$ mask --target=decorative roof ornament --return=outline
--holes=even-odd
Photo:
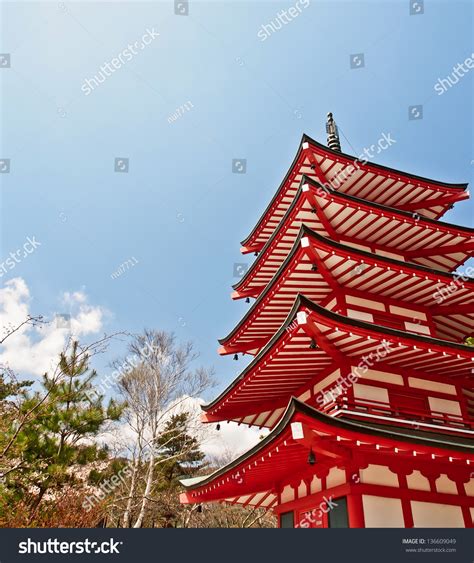
[[[330,149],[336,151],[341,152],[341,148],[339,135],[337,126],[334,120],[333,115],[330,111],[327,115],[326,131],[328,136],[327,139],[327,144]]]

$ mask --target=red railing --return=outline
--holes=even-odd
[[[346,397],[338,397],[332,402],[327,404],[322,408],[323,412],[330,415],[337,411],[351,410],[356,412],[365,413],[377,416],[392,417],[400,419],[401,421],[406,420],[439,425],[447,430],[451,427],[457,429],[474,430],[474,424],[471,419],[467,419],[455,414],[449,414],[437,411],[426,411],[414,408],[397,408],[383,402],[373,400],[357,399],[350,400]]]

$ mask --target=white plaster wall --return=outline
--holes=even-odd
[[[471,478],[470,481],[464,484],[465,491],[467,496],[474,496],[474,478]]]
[[[404,323],[406,331],[417,333],[428,335],[432,334],[431,333],[430,328],[427,326],[410,322],[405,321]]]
[[[419,311],[401,307],[390,305],[389,308],[392,313],[411,318],[416,318],[422,320],[427,320],[426,314],[422,312]]]
[[[373,322],[373,315],[367,312],[359,311],[351,309],[347,309],[347,314],[350,318],[362,320],[368,322]]]
[[[388,467],[380,465],[371,464],[365,469],[361,470],[360,474],[361,478],[361,483],[381,485],[397,487],[399,486],[398,477],[395,473],[391,472]]]
[[[290,485],[287,485],[283,490],[281,494],[281,502],[282,504],[294,500],[295,497],[294,490]]]
[[[436,488],[437,492],[442,493],[454,494],[458,494],[456,483],[448,478],[447,474],[442,474],[436,481]]]
[[[337,486],[346,482],[346,477],[345,470],[336,467],[332,467],[329,472],[326,479],[326,488],[330,489],[329,488]]]
[[[301,480],[300,484],[298,488],[298,498],[301,498],[307,496],[307,487],[305,482],[303,481],[305,480]]]
[[[457,415],[461,416],[461,411],[460,407],[459,402],[450,400],[431,397],[428,397],[429,404],[432,411],[436,411],[444,413]]]
[[[407,476],[407,480],[408,488],[417,490],[430,491],[430,486],[429,481],[426,477],[421,474],[419,470],[414,470],[411,474]]]
[[[385,311],[385,307],[384,304],[377,301],[374,301],[348,295],[347,294],[346,300],[347,304],[351,304],[369,308],[380,311]]]
[[[464,522],[461,507],[457,506],[423,502],[417,501],[411,501],[412,512],[414,523],[414,527],[451,528],[464,528]]]
[[[385,528],[404,528],[404,523],[401,500],[392,498],[380,497],[369,495],[363,495],[362,498],[364,512],[365,528],[372,528],[376,527]]]
[[[389,403],[388,391],[383,388],[356,383],[354,386],[354,396],[357,398],[382,402]]]
[[[337,380],[340,375],[340,371],[341,370],[337,369],[318,383],[314,385],[313,392],[314,390],[314,394],[316,394],[332,383]]]
[[[311,494],[321,491],[321,480],[316,476],[314,476],[311,482],[310,486],[310,490]]]
[[[443,383],[435,382],[423,379],[412,377],[408,377],[408,384],[412,387],[434,391],[449,394],[456,395],[456,387],[453,385]]]
[[[377,370],[372,369],[368,369],[362,376],[361,374],[361,379],[366,379],[389,383],[393,384],[402,385],[404,384],[403,377],[398,374],[393,374]]]

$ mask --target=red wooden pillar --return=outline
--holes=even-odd
[[[470,420],[470,416],[468,411],[466,394],[465,396],[462,391],[462,387],[460,385],[456,385],[456,393],[459,403],[462,416],[465,421],[469,421]]]
[[[471,516],[470,507],[463,504],[462,508],[462,512],[463,516],[464,524],[466,528],[473,528],[474,526],[473,520]],[[456,484],[458,492],[459,497],[462,499],[466,499],[467,497],[465,490],[464,483],[469,481],[456,480]]]
[[[411,506],[410,500],[408,494],[409,488],[408,490],[407,477],[407,472],[402,472],[398,469],[398,476],[399,486],[401,490],[402,494],[401,502],[405,528],[413,528],[414,524]]]
[[[362,495],[358,493],[351,492],[347,497],[347,502],[349,525],[350,528],[365,528],[365,523],[363,507],[362,500]]]
[[[365,528],[365,520],[362,499],[362,495],[357,490],[361,481],[360,471],[361,467],[361,464],[359,460],[355,460],[346,467],[346,482],[350,484],[350,491],[347,497],[347,506],[349,525],[350,528]]]

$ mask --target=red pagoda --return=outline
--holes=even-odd
[[[182,503],[223,502],[270,509],[277,514],[280,527],[473,527],[474,511],[474,347],[467,345],[474,333],[474,279],[454,272],[474,254],[473,230],[439,221],[454,203],[468,197],[467,186],[442,183],[357,159],[341,152],[338,134],[332,115],[328,114],[328,147],[304,135],[295,158],[280,187],[250,235],[242,243],[242,253],[257,253],[256,261],[234,287],[233,299],[255,300],[242,320],[220,343],[219,354],[252,354],[254,359],[214,401],[203,407],[205,422],[232,421],[271,430],[253,449],[209,476],[183,480]]]

